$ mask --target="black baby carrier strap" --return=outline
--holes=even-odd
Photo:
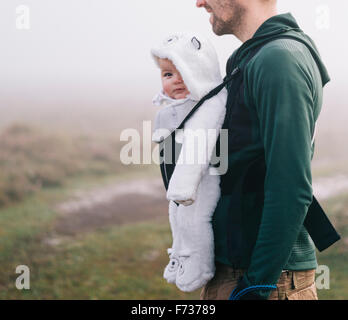
[[[176,130],[182,129],[183,129],[186,122],[197,110],[205,101],[211,98],[216,95],[232,80],[233,76],[229,77],[226,77],[222,83],[213,89],[200,100],[198,102],[191,110],[177,128],[165,139],[160,144],[160,163],[161,173],[165,188],[167,191],[169,184],[169,182],[174,171],[180,152],[181,148],[181,144],[176,142],[175,135],[176,135]],[[178,205],[180,204],[174,202]]]

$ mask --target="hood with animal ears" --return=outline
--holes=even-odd
[[[204,37],[196,33],[189,32],[172,35],[163,40],[156,46],[151,49],[151,53],[157,65],[159,64],[155,57],[172,60],[172,62],[180,73],[186,86],[191,93],[191,97],[195,100],[199,100],[210,91],[221,83],[222,83],[222,78],[220,70],[218,58],[215,50],[211,43]]]

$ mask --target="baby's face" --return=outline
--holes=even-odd
[[[187,88],[180,74],[174,65],[170,60],[166,59],[159,59],[158,60],[161,71],[161,75],[163,90],[170,98],[175,99],[183,99],[190,93]]]

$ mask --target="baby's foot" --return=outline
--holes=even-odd
[[[180,257],[180,263],[176,278],[176,284],[179,289],[186,292],[191,292],[204,286],[209,280],[213,278],[215,271],[215,267],[214,263],[210,263],[206,261],[202,261],[197,253],[191,256],[187,257]]]
[[[180,265],[179,258],[172,249],[168,249],[168,252],[170,256],[170,260],[167,266],[165,267],[163,276],[167,281],[169,283],[175,283],[176,281],[176,277],[179,266]]]

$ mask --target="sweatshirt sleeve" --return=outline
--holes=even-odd
[[[266,172],[264,187],[264,205],[257,240],[252,255],[249,267],[243,279],[247,286],[270,285],[275,285],[280,277],[283,268],[287,262],[304,221],[308,208],[312,201],[311,152],[311,138],[314,130],[313,105],[313,77],[308,65],[301,61],[298,55],[281,47],[274,46],[270,48],[265,48],[252,60],[245,71],[247,104],[255,108],[258,117],[261,139],[265,150]],[[266,298],[270,295],[270,290],[258,290],[258,294]]]
[[[227,91],[224,87],[220,93],[205,101],[187,121],[182,132],[182,145],[176,166],[170,180],[167,192],[167,200],[179,201],[196,200],[199,185],[204,174],[208,170],[213,151],[218,137],[218,133],[222,126],[224,121],[226,110]],[[181,134],[177,133],[178,137]]]

